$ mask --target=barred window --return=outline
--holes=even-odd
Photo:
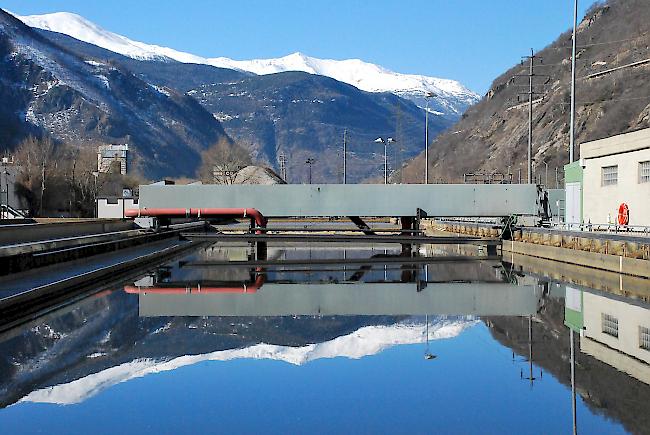
[[[618,319],[613,316],[608,314],[602,313],[602,332],[612,336],[618,338]]]
[[[602,186],[616,185],[618,180],[618,165],[602,167]]]
[[[641,183],[645,183],[650,182],[650,161],[639,162],[639,182]]]
[[[639,329],[639,347],[643,349],[648,350],[650,351],[650,328],[642,326],[640,326]]]

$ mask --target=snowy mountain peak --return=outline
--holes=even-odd
[[[459,114],[463,112],[466,107],[476,102],[480,97],[457,81],[420,75],[413,75],[397,73],[380,66],[357,59],[336,60],[316,58],[298,52],[279,58],[262,59],[239,61],[223,57],[208,59],[208,63],[215,66],[249,72],[261,75],[289,71],[301,71],[330,77],[342,82],[350,84],[362,90],[372,92],[392,92],[415,101],[422,108],[426,103],[426,95],[431,92],[435,95],[434,100],[447,111]]]
[[[43,15],[15,16],[26,24],[32,27],[65,34],[74,38],[135,59],[146,60],[173,60],[185,63],[204,64],[262,75],[290,71],[300,71],[330,77],[369,92],[391,92],[411,100],[421,107],[426,106],[426,96],[430,93],[434,94],[430,107],[434,110],[453,116],[458,116],[469,106],[481,98],[457,81],[421,75],[405,74],[398,73],[377,65],[357,59],[334,60],[316,58],[297,52],[278,58],[246,60],[234,60],[226,57],[206,58],[164,47],[142,43],[108,31],[76,14],[64,12]]]
[[[164,47],[157,46],[135,41],[107,30],[77,14],[66,12],[58,12],[49,14],[22,16],[12,14],[30,27],[64,34],[80,40],[131,58],[142,60],[175,60],[186,63],[205,63],[203,58]]]

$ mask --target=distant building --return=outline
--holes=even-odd
[[[513,180],[513,174],[509,173],[508,174],[497,172],[486,173],[484,172],[480,172],[478,173],[465,173],[463,176],[463,182],[466,184],[512,184]]]
[[[238,164],[230,163],[224,163],[222,164],[217,164],[213,166],[213,183],[218,184],[233,184],[238,171],[240,171],[244,166]]]
[[[119,145],[117,144],[112,144],[110,145],[102,145],[98,147],[98,172],[103,173],[116,172],[126,176],[128,169],[128,144]]]
[[[605,223],[616,223],[620,206],[625,203],[629,209],[629,225],[638,226],[650,226],[650,129],[641,130],[581,144],[579,161],[565,166],[567,222],[600,224]]]

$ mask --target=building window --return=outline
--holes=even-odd
[[[613,316],[608,314],[602,313],[602,332],[612,336],[618,338],[618,319]]]
[[[640,326],[639,329],[639,347],[646,350],[650,351],[650,328],[642,326]]]
[[[618,165],[602,167],[602,186],[616,185],[618,180]]]
[[[640,162],[639,165],[639,182],[642,183],[646,183],[650,182],[650,161],[646,161],[644,162]]]

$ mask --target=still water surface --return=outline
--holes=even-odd
[[[570,328],[576,330],[576,425],[580,433],[650,433],[650,352],[645,347],[645,328],[650,328],[649,282],[627,279],[623,290],[608,283],[623,283],[617,275],[584,276],[584,270],[552,271],[552,263],[478,260],[408,264],[399,259],[400,252],[388,246],[328,249],[323,247],[269,247],[268,262],[223,267],[223,260],[248,260],[252,253],[245,247],[210,246],[99,292],[0,336],[0,433],[88,434],[173,433],[571,433],[574,424],[571,387]]]

